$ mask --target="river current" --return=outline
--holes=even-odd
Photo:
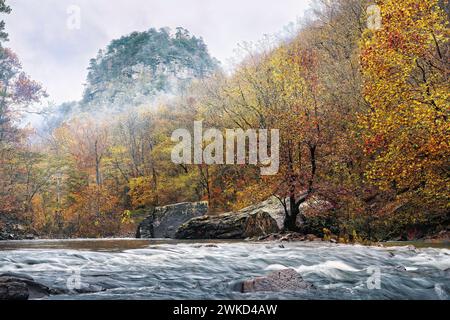
[[[409,246],[370,247],[357,245],[339,245],[320,242],[276,243],[228,242],[187,242],[123,239],[119,240],[56,240],[0,242],[0,273],[13,273],[27,275],[50,287],[64,289],[70,293],[50,297],[49,299],[250,299],[431,299],[450,300],[450,248],[417,248]],[[272,271],[292,267],[307,281],[315,285],[314,289],[296,292],[281,292],[239,293],[238,286],[244,280],[266,275]]]

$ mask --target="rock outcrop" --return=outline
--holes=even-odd
[[[265,201],[248,207],[236,212],[232,212],[211,216],[206,215],[208,210],[207,202],[189,203],[181,203],[157,208],[139,225],[137,233],[137,238],[166,238],[189,239],[236,239],[257,238],[266,236],[274,233],[278,233],[284,229],[285,213],[284,207],[276,197],[271,197]],[[323,207],[325,202],[312,198],[302,204],[300,210],[302,211],[318,206]],[[299,214],[297,223],[299,227],[302,222]]]
[[[276,222],[279,230],[282,230],[284,226],[285,215],[285,211],[283,206],[279,200],[275,197],[271,197],[265,201],[256,204],[243,209],[238,212],[244,213],[248,213],[250,214],[259,211],[263,211],[269,214]]]
[[[196,203],[182,203],[155,208],[151,214],[139,225],[137,233],[137,238],[173,238],[179,226],[180,226],[193,218],[204,216],[208,211],[208,202],[198,202]]]
[[[277,221],[267,212],[259,210],[244,212],[230,213],[214,216],[205,216],[192,219],[179,227],[175,235],[176,239],[244,239],[250,237],[259,237],[279,231]]]
[[[243,209],[237,212],[232,212],[214,216],[208,216],[192,219],[178,228],[175,237],[179,239],[236,239],[257,238],[266,236],[274,233],[278,233],[283,230],[285,218],[286,217],[284,208],[280,201],[275,197],[271,197],[267,200]],[[311,200],[307,201],[301,206],[300,210],[305,210],[318,204],[318,200],[312,198]],[[300,227],[301,220],[299,215],[297,223]]]
[[[264,277],[258,277],[251,280],[247,280],[242,282],[241,291],[242,293],[257,292],[270,292],[293,291],[305,290],[314,288],[314,286],[306,281],[293,269],[285,269],[283,270],[275,271]]]
[[[250,213],[260,211],[264,211],[268,213],[272,218],[276,220],[279,230],[283,230],[286,216],[284,208],[279,199],[273,196],[264,201],[248,207],[241,210],[238,212],[246,213]],[[300,212],[304,213],[310,210],[321,211],[327,210],[331,208],[331,204],[324,200],[319,199],[315,197],[312,197],[300,205]],[[303,222],[299,214],[297,217],[297,226],[301,227]]]

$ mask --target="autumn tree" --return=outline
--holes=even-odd
[[[446,14],[440,5],[448,5],[448,1],[441,2],[436,0],[406,0],[401,3],[389,0],[384,0],[379,2],[382,16],[382,28],[378,30],[366,30],[362,44],[361,60],[364,78],[364,95],[371,109],[360,121],[364,129],[365,151],[371,161],[367,169],[367,178],[383,190],[393,192],[397,197],[433,208],[448,208],[450,183],[448,162],[449,156],[449,70],[449,26]]]
[[[17,123],[24,112],[29,112],[31,104],[39,102],[46,94],[41,85],[29,78],[23,71],[17,55],[11,49],[4,47],[3,41],[7,41],[8,35],[4,32],[5,24],[2,20],[0,23],[0,212],[19,211],[24,208],[29,208],[24,203],[29,203],[28,196],[24,193],[27,188],[21,183],[29,181],[27,175],[29,172],[26,165],[27,161],[21,161],[21,157],[29,154],[26,150],[25,139],[28,134],[26,130],[18,128]],[[0,1],[0,13],[10,13],[11,9],[5,3],[5,1]]]

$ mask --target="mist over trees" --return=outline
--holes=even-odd
[[[18,128],[13,121],[27,105],[40,99],[44,94],[40,86],[22,73],[17,59],[10,49],[2,48],[6,37],[1,24],[1,85],[3,101],[0,106],[0,171],[0,216],[22,217],[29,228],[48,236],[99,237],[129,234],[135,230],[135,224],[147,209],[176,202],[209,200],[210,214],[239,209],[275,195],[286,208],[286,229],[321,235],[329,231],[346,238],[379,240],[397,238],[405,239],[445,230],[449,225],[450,182],[449,173],[449,40],[448,1],[427,0],[379,1],[382,25],[379,29],[368,28],[368,7],[373,2],[364,0],[326,0],[314,2],[311,20],[303,25],[294,37],[265,46],[248,47],[246,56],[229,75],[222,71],[201,40],[180,27],[173,34],[166,29],[137,32],[113,41],[91,61],[83,101],[63,104],[50,114],[47,131],[41,140],[30,145],[28,138],[33,133]],[[173,144],[170,138],[173,131],[180,128],[192,129],[194,121],[203,120],[204,128],[280,129],[280,170],[276,176],[261,176],[257,166],[203,165],[176,165],[169,160]],[[330,207],[300,209],[302,203],[312,198]],[[0,0],[0,10],[7,13],[10,9]]]

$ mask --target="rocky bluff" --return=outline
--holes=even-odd
[[[282,231],[285,216],[284,209],[280,202],[273,197],[263,202],[235,212],[230,212],[217,215],[208,215],[208,206],[207,202],[188,203],[182,203],[161,207],[155,208],[143,222],[139,226],[137,232],[137,238],[165,238],[188,239],[243,239],[251,237],[259,237]]]

